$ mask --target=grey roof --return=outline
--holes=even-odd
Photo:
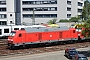
[[[54,27],[56,28],[45,28],[47,27],[39,28],[31,28],[27,27],[29,28],[24,28],[28,34],[28,32],[44,32],[53,31],[64,30],[68,30],[68,27],[66,26],[61,26],[60,28]]]

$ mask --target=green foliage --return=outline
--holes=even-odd
[[[82,19],[83,17],[86,21],[86,8],[84,7],[82,11]]]
[[[89,27],[90,23],[90,19],[86,21],[86,25],[87,23]]]
[[[51,24],[56,24],[57,19],[53,19],[51,20],[50,20],[46,23]]]
[[[80,17],[72,17],[72,18],[68,20],[71,22],[78,22],[79,18]]]
[[[84,29],[82,32],[83,37],[84,36],[86,36],[85,31]]]
[[[87,10],[88,8],[88,16],[90,13],[90,2],[89,2],[88,6]]]
[[[59,20],[59,22],[68,22],[70,21],[66,19],[63,19]]]
[[[82,27],[86,28],[82,31],[82,35],[86,37],[86,38],[90,37],[90,20],[88,20],[84,23],[86,24]]]
[[[90,14],[90,2],[87,0],[84,2],[84,6],[82,12],[82,18],[85,20],[87,20]]]
[[[86,22],[86,20],[82,20],[82,22]]]

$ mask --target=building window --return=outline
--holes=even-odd
[[[67,1],[67,4],[70,5],[71,5],[71,1]]]
[[[50,1],[51,4],[57,4],[57,1]]]
[[[0,11],[6,11],[6,8],[0,8]]]
[[[2,29],[0,29],[0,35],[2,35]]]
[[[69,7],[67,7],[67,11],[71,11],[71,8]]]
[[[12,14],[9,15],[12,16]]]
[[[10,21],[10,24],[12,24],[12,21]]]
[[[0,21],[0,25],[7,25],[7,22],[5,21]]]
[[[78,1],[78,6],[83,6],[83,3],[79,2]]]
[[[6,1],[0,1],[0,5],[6,5]]]
[[[14,28],[14,30],[19,30],[19,28]]]
[[[82,9],[78,9],[78,12],[81,13],[82,11]]]
[[[36,4],[40,4],[40,1],[37,1]],[[35,4],[35,3],[34,2],[34,4]]]
[[[55,8],[52,8],[49,10],[54,11],[55,11]]]
[[[38,7],[34,9],[36,10],[34,11],[57,11],[57,7]],[[23,11],[33,11],[33,8],[22,8]]]
[[[83,19],[83,16],[81,15],[79,15],[80,19]]]
[[[4,29],[4,33],[9,33],[9,29]]]
[[[57,14],[35,14],[35,18],[56,18],[57,16]],[[23,14],[24,19],[25,18],[30,18],[34,16],[31,14]]]
[[[67,18],[71,18],[71,14],[67,14]]]
[[[23,6],[24,5],[29,4],[35,4],[33,5],[37,4],[35,5],[40,4],[57,4],[57,1],[22,1]]]
[[[21,10],[26,11],[33,11],[33,8],[24,8]]]
[[[0,14],[0,19],[7,18],[6,14]]]
[[[42,8],[38,8],[40,7],[34,9],[37,11],[42,11]]]

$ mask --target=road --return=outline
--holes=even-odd
[[[65,58],[63,53],[65,52],[63,51],[56,51],[58,52],[54,52],[44,53],[32,55],[21,56],[15,57],[5,58],[0,59],[2,60],[67,60],[67,58]]]
[[[64,50],[63,51],[56,51],[56,52],[39,53],[41,54],[25,55],[25,56],[24,55],[22,56],[7,57],[7,58],[0,57],[0,60],[70,60],[68,59],[64,56]],[[83,52],[83,51],[87,51],[90,50],[90,47],[87,47],[87,48],[80,48],[80,49],[77,49],[79,51]],[[88,59],[90,60],[90,56],[89,57]],[[90,55],[90,54],[89,55]]]

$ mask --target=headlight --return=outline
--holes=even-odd
[[[8,39],[8,41],[13,41],[13,39]]]
[[[12,38],[11,41],[13,41]]]

